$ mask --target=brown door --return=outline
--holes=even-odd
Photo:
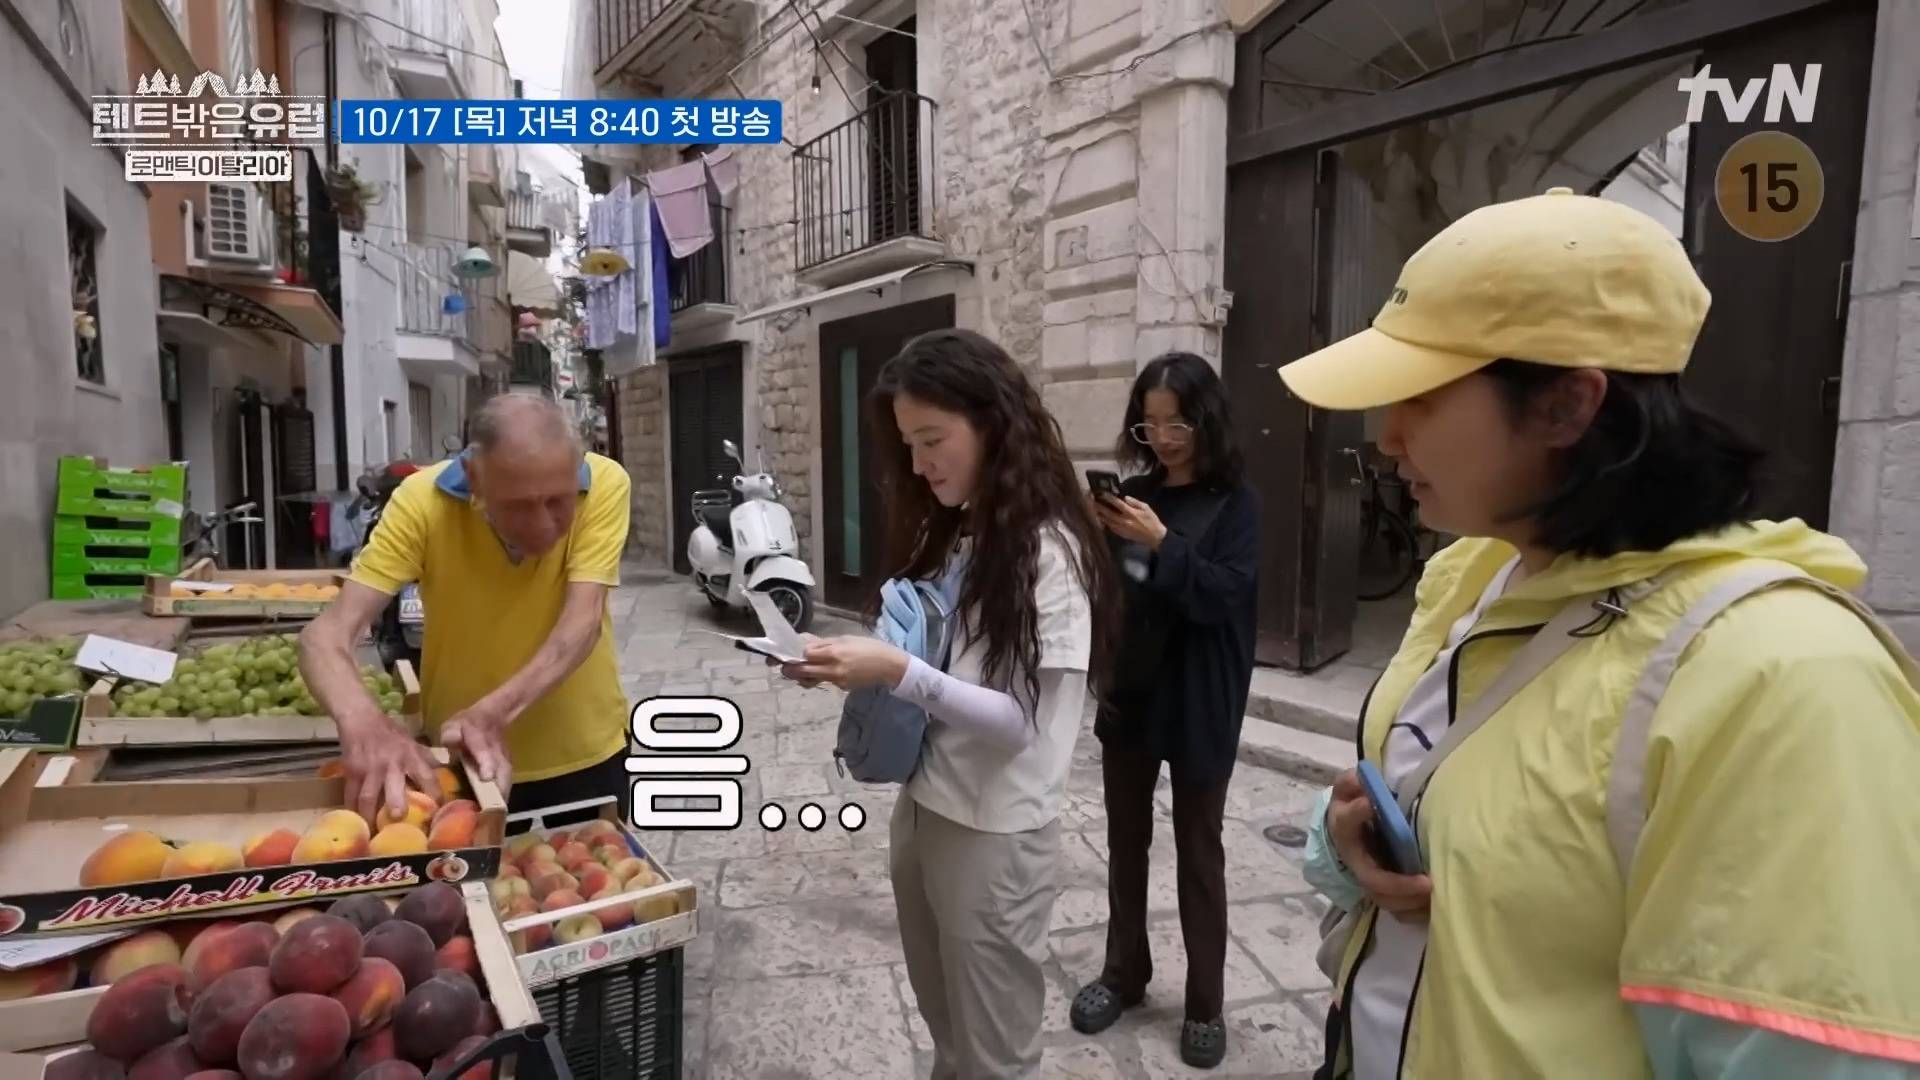
[[[690,573],[685,544],[695,526],[691,506],[694,491],[708,489],[729,490],[739,465],[726,456],[723,443],[729,439],[738,447],[743,447],[742,347],[735,342],[704,352],[673,358],[668,362],[673,516],[674,527],[672,555],[677,573]]]
[[[873,455],[882,451],[865,418],[865,397],[877,379],[882,366],[911,338],[923,332],[954,326],[954,297],[948,295],[820,325],[820,338],[823,487],[824,599],[829,606],[858,610],[893,569],[885,564],[885,529]]]
[[[1363,441],[1363,416],[1314,409],[1291,395],[1276,374],[1280,365],[1322,346],[1328,339],[1330,286],[1333,278],[1333,196],[1338,160],[1334,152],[1303,151],[1241,165],[1228,173],[1227,236],[1260,236],[1268,242],[1228,244],[1224,269],[1225,286],[1234,294],[1234,312],[1223,333],[1223,371],[1233,399],[1245,454],[1263,465],[1248,471],[1264,508],[1255,660],[1291,669],[1313,669],[1348,650],[1355,608],[1357,489],[1351,450]],[[1288,268],[1309,267],[1305,280]]]
[[[1861,1],[1833,4],[1804,16],[1706,45],[1697,61],[1740,90],[1784,62],[1799,74],[1808,63],[1822,65],[1813,123],[1798,123],[1785,107],[1774,122],[1765,121],[1766,92],[1741,124],[1729,122],[1712,98],[1690,134],[1685,242],[1714,300],[1684,382],[1697,402],[1753,437],[1762,438],[1770,459],[1757,513],[1770,518],[1799,517],[1822,529],[1827,522],[1838,415],[1838,391],[1841,369],[1875,26],[1875,4]],[[1810,163],[1730,151],[1746,135],[1769,130],[1791,134],[1813,152],[1824,192],[1818,212],[1800,233],[1776,243],[1748,238],[1729,225],[1721,207],[1730,200],[1737,216],[1753,210],[1764,223],[1767,206],[1788,214],[1815,189]]]

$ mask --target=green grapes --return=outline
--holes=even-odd
[[[51,696],[83,693],[87,686],[86,678],[71,664],[81,644],[77,638],[16,641],[0,645],[0,717],[14,718],[23,717],[37,700]]]
[[[134,682],[121,682],[112,693],[113,715],[133,717],[320,716],[324,712],[309,691],[298,669],[297,643],[292,636],[278,635],[210,646],[177,662],[173,678],[163,686]],[[405,698],[390,674],[369,665],[360,668],[361,682],[389,713],[399,713]]]

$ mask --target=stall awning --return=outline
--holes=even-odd
[[[340,321],[315,289],[269,284],[221,284],[174,274],[159,275],[159,314],[162,325],[180,330],[185,338],[213,345],[218,328],[277,332],[313,345],[339,344],[343,339]]]
[[[790,311],[806,308],[844,296],[867,291],[881,295],[886,287],[897,284],[916,274],[941,270],[963,270],[971,276],[974,268],[973,261],[964,259],[939,259],[827,289],[804,296],[769,305],[737,317],[737,323],[745,323],[765,319]]]
[[[509,305],[517,308],[532,310],[550,317],[558,315],[561,306],[558,288],[544,261],[517,251],[509,251],[506,276]]]

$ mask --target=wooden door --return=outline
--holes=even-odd
[[[1827,523],[1838,419],[1838,400],[1875,28],[1875,5],[1869,0],[1853,0],[1705,46],[1697,61],[1739,89],[1784,63],[1797,73],[1810,63],[1822,65],[1813,123],[1797,123],[1786,108],[1774,122],[1765,121],[1765,94],[1742,123],[1730,123],[1713,100],[1690,133],[1685,243],[1714,299],[1683,384],[1697,402],[1764,444],[1770,456],[1756,512],[1767,518],[1799,517],[1822,529]],[[1818,212],[1799,234],[1773,243],[1749,238],[1734,229],[1722,214],[1716,186],[1727,185],[1737,213],[1770,200],[1781,209],[1810,196],[1812,179],[1807,163],[1739,154],[1722,164],[1739,139],[1766,129],[1792,135],[1814,152],[1824,193]]]
[[[955,298],[948,295],[820,325],[823,504],[823,597],[830,606],[857,610],[894,568],[886,565],[883,506],[873,454],[892,450],[878,445],[865,417],[865,399],[884,365],[911,338],[921,333],[954,325]]]
[[[672,555],[677,573],[690,573],[685,544],[695,525],[691,510],[691,498],[698,489],[728,489],[739,468],[725,453],[723,442],[730,440],[744,451],[742,381],[742,347],[735,342],[707,351],[675,357],[668,361],[672,491]]]

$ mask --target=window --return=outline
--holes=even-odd
[[[100,233],[97,226],[70,203],[66,210],[67,248],[69,261],[71,302],[77,373],[81,380],[104,385],[104,353],[99,319],[100,311],[97,278],[97,251]]]
[[[384,459],[389,462],[396,461],[401,457],[398,427],[397,404],[390,400],[382,400],[383,434],[384,438],[383,453]]]
[[[231,77],[236,80],[249,79],[256,66],[254,42],[255,30],[254,0],[227,0],[225,41],[227,66]]]

